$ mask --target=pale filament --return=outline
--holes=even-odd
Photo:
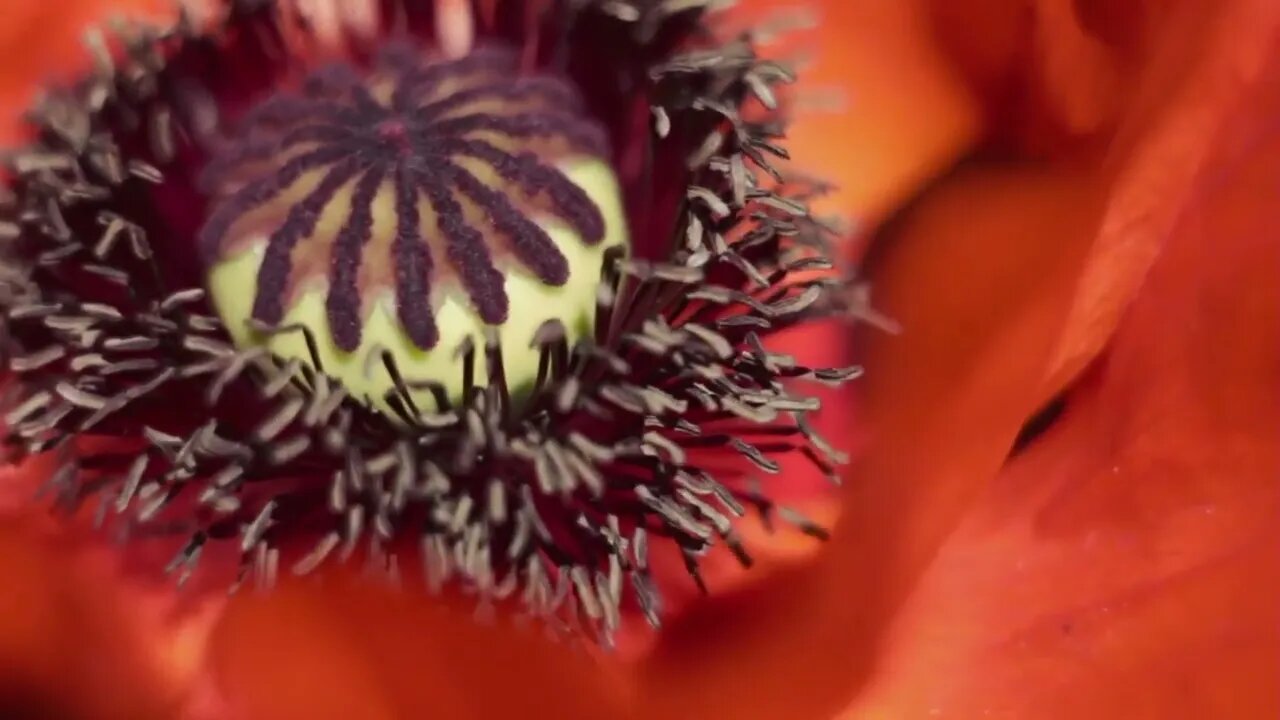
[[[471,50],[475,35],[475,20],[471,6],[470,0],[436,0],[437,40],[443,54],[447,57],[455,58],[465,55]]]
[[[308,25],[323,44],[331,47],[340,45],[344,32],[371,38],[376,32],[379,20],[378,2],[371,0],[292,0],[281,4],[281,10],[286,14],[295,13],[306,19]],[[447,57],[459,57],[467,54],[473,48],[476,30],[476,20],[470,0],[435,0],[437,39],[441,52]],[[210,10],[218,5],[217,0],[178,0],[201,25],[209,21]],[[492,14],[492,2],[485,5],[488,12]]]
[[[363,37],[370,37],[376,32],[378,19],[378,3],[370,0],[294,0],[293,4],[296,11],[307,19],[311,28],[322,41],[335,46],[340,44],[344,33],[349,33]],[[285,3],[286,9],[290,3]]]

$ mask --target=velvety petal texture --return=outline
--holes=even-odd
[[[1280,185],[1280,135],[1275,131],[1280,83],[1273,79],[1261,86],[1251,111],[1222,126],[1214,158],[1119,327],[1109,349],[1068,394],[1059,421],[1002,470],[942,548],[896,622],[873,682],[848,717],[874,716],[891,708],[894,717],[996,717],[1265,718],[1280,715],[1280,554],[1280,448],[1280,290],[1272,278],[1280,262],[1280,245],[1274,236],[1274,192]]]

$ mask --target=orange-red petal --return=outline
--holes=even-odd
[[[835,183],[836,193],[818,204],[819,210],[852,215],[860,227],[871,227],[931,178],[941,173],[976,140],[981,131],[978,104],[928,37],[925,27],[928,19],[919,2],[863,2],[843,0],[811,3],[820,24],[814,32],[795,36],[804,43],[802,54],[813,61],[801,71],[799,96],[817,99],[828,93],[840,109],[823,111],[801,105],[789,130],[788,148],[798,168]],[[771,0],[752,0],[733,10],[754,17],[783,12]]]
[[[928,0],[934,38],[974,93],[986,101],[992,144],[1007,152],[1106,169],[1112,186],[1098,222],[1097,240],[1081,278],[1071,314],[1048,371],[1046,395],[1070,382],[1104,346],[1143,280],[1214,149],[1219,127],[1242,109],[1280,25],[1280,5],[1266,0],[1214,2],[1136,0],[1119,4],[1108,0],[974,0],[962,3]]]
[[[572,644],[548,640],[537,627],[520,629],[476,622],[472,615],[427,596],[425,590],[395,590],[366,579],[341,579],[330,576],[326,584],[291,582],[267,595],[245,594],[233,599],[212,637],[211,664],[227,706],[246,719],[404,718],[411,717],[492,718],[543,715],[550,717],[627,717],[625,679]]]
[[[91,563],[26,521],[7,517],[0,521],[0,568],[3,572],[4,591],[0,591],[0,717],[55,717],[82,720],[146,720],[175,717],[180,690],[168,684],[166,673],[156,664],[156,655],[129,596],[111,585],[106,573],[96,572]]]
[[[656,706],[669,713],[692,707],[699,713],[756,716],[780,713],[825,715],[853,696],[871,674],[888,638],[881,634],[947,537],[996,473],[1020,424],[1075,371],[1064,371],[1061,348],[1087,336],[1097,352],[1142,282],[1170,227],[1152,223],[1126,235],[1098,222],[1103,213],[1145,208],[1168,223],[1181,216],[1194,196],[1176,192],[1163,203],[1152,197],[1135,202],[1131,176],[1159,177],[1159,155],[1137,152],[1115,158],[1124,174],[1104,164],[1086,170],[995,168],[967,170],[939,186],[889,235],[876,277],[882,306],[905,325],[902,339],[873,339],[868,347],[868,424],[876,430],[871,449],[850,481],[841,528],[831,551],[812,567],[777,580],[772,586],[706,603],[666,636],[645,675],[650,687],[673,689]],[[1212,48],[1226,52],[1229,37],[1241,38],[1229,100],[1263,95],[1261,64],[1247,62],[1272,34],[1271,9],[1259,3],[1215,4]],[[1174,103],[1150,121],[1162,136],[1194,145],[1194,163],[1173,168],[1177,183],[1201,182],[1208,176],[1204,158],[1223,149],[1225,137],[1212,131],[1233,115],[1257,116],[1259,108],[1234,104],[1214,110],[1209,125],[1179,122],[1201,107]],[[1111,325],[1081,326],[1079,304],[1096,299],[1099,288],[1111,288]],[[1216,57],[1178,58],[1213,78],[1221,61]],[[1135,248],[1150,256],[1136,263],[1123,252]],[[912,646],[900,649],[910,659]]]
[[[1280,183],[1280,72],[1255,91],[1253,106],[1223,130],[1215,157],[1102,361],[1070,396],[1062,421],[998,477],[963,527],[949,539],[891,634],[877,679],[848,717],[1137,718],[1280,717],[1280,460],[1280,287],[1273,281],[1280,262],[1274,194]]]
[[[1212,160],[1227,141],[1223,127],[1241,114],[1257,113],[1258,77],[1280,72],[1270,57],[1280,39],[1280,5],[1270,0],[1235,0],[1215,3],[1175,2],[1157,12],[1144,32],[1152,38],[1149,62],[1135,76],[1129,105],[1107,161],[1117,172],[1065,331],[1050,366],[1047,388],[1055,389],[1068,383],[1105,345],[1194,192],[1218,169]]]

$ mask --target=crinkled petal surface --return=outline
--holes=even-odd
[[[1280,249],[1274,231],[1275,191],[1280,185],[1280,77],[1257,89],[1265,105],[1224,128],[1211,172],[1200,182],[1107,353],[1070,394],[1061,420],[995,478],[961,528],[950,537],[891,632],[874,682],[847,717],[1260,718],[1280,716],[1280,483],[1280,451],[1276,435],[1280,412],[1280,290],[1274,280]]]
[[[1209,170],[1223,121],[1247,108],[1276,39],[1278,6],[1268,0],[1233,0],[1221,2],[1137,0],[1119,3],[1102,0],[929,0],[932,35],[953,68],[984,103],[990,144],[1001,152],[1102,168],[1111,184],[1068,321],[1050,365],[1049,391],[1063,387],[1103,349],[1204,172]]]
[[[1230,2],[1147,3],[1148,25],[1136,31],[1149,37],[1149,61],[1131,73],[1132,99],[1118,122],[1116,138],[1102,162],[1115,169],[1113,184],[1064,332],[1051,362],[1048,388],[1064,385],[1101,350],[1187,207],[1197,201],[1214,174],[1226,172],[1218,156],[1232,141],[1227,121],[1238,116],[1266,119],[1270,109],[1258,107],[1258,98],[1270,90],[1258,85],[1258,78],[1280,74],[1274,55],[1280,36],[1280,6],[1268,0],[1237,0]],[[1081,3],[1085,8],[1102,3]]]

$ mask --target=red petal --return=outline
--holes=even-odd
[[[1019,424],[1099,349],[1143,280],[1172,223],[1185,210],[1189,184],[1207,179],[1206,153],[1224,148],[1212,129],[1245,110],[1237,104],[1259,75],[1258,50],[1274,38],[1275,4],[1243,3],[1187,6],[1217,15],[1175,15],[1164,39],[1177,63],[1149,71],[1157,80],[1169,68],[1195,68],[1185,87],[1187,103],[1134,103],[1134,108],[1161,110],[1157,117],[1131,112],[1151,129],[1136,148],[1113,186],[1109,165],[1079,175],[1064,171],[974,170],[960,174],[931,194],[892,234],[876,278],[882,306],[907,328],[900,340],[874,340],[868,351],[868,423],[877,433],[873,446],[849,484],[841,530],[832,549],[819,563],[758,590],[706,603],[668,635],[645,672],[654,689],[669,688],[657,706],[669,712],[685,706],[714,715],[827,714],[853,695],[874,669],[882,634],[940,545],[996,472]],[[1184,31],[1209,21],[1208,41],[1186,44]],[[1129,212],[1144,220],[1123,233],[1111,221]],[[1212,89],[1223,106],[1189,101]],[[1144,90],[1159,97],[1170,89],[1152,80]],[[1150,188],[1183,188],[1169,196],[1150,194]],[[901,650],[928,656],[927,644]],[[1196,52],[1207,49],[1214,53],[1197,61]],[[1172,164],[1167,174],[1159,163],[1167,157]],[[1067,353],[1091,344],[1089,352]]]
[[[1216,157],[1099,366],[1071,396],[1061,422],[998,478],[965,526],[950,539],[893,632],[876,684],[850,712],[851,718],[887,711],[894,717],[1091,718],[1268,718],[1280,715],[1280,457],[1280,286],[1274,281],[1280,262],[1275,191],[1280,185],[1280,71],[1253,92],[1253,104],[1218,137]]]
[[[1144,31],[1155,38],[1144,69],[1135,76],[1131,102],[1107,162],[1119,168],[1066,328],[1050,368],[1049,388],[1063,387],[1102,350],[1196,188],[1217,171],[1212,162],[1224,139],[1221,128],[1233,117],[1257,110],[1247,106],[1257,96],[1256,82],[1280,34],[1280,6],[1271,0],[1236,0],[1232,2],[1168,4],[1173,9],[1150,10],[1151,26]]]
[[[1090,0],[928,0],[935,37],[973,90],[986,100],[993,145],[1025,155],[1058,159],[1107,169],[1113,183],[1067,327],[1050,367],[1049,395],[1073,379],[1104,346],[1159,252],[1192,187],[1204,170],[1217,128],[1236,112],[1275,36],[1278,6],[1269,0],[1236,0],[1218,3]]]
[[[1082,7],[1092,5],[1084,0],[975,0],[959,3],[942,0],[925,0],[936,39],[974,90],[984,101],[992,145],[1027,155],[1057,157],[1073,154],[1102,132],[1112,130],[1124,98],[1127,47],[1116,47],[1087,20],[1112,24],[1129,18],[1119,12],[1083,14]],[[1119,38],[1136,44],[1141,36],[1136,33]],[[1131,0],[1122,5],[1133,8],[1142,0]]]
[[[157,665],[150,637],[133,615],[136,611],[128,597],[56,539],[45,536],[27,523],[8,518],[0,521],[0,555],[5,589],[0,594],[0,716],[80,718],[87,720],[142,720],[175,716],[177,694]]]
[[[548,641],[538,628],[522,629],[476,623],[470,613],[449,608],[419,592],[375,587],[370,579],[328,579],[327,584],[292,582],[266,596],[246,594],[235,597],[212,639],[212,662],[229,705],[248,718],[400,718],[409,717],[486,718],[519,717],[534,713],[551,717],[627,717],[622,705],[623,681],[575,646]]]

